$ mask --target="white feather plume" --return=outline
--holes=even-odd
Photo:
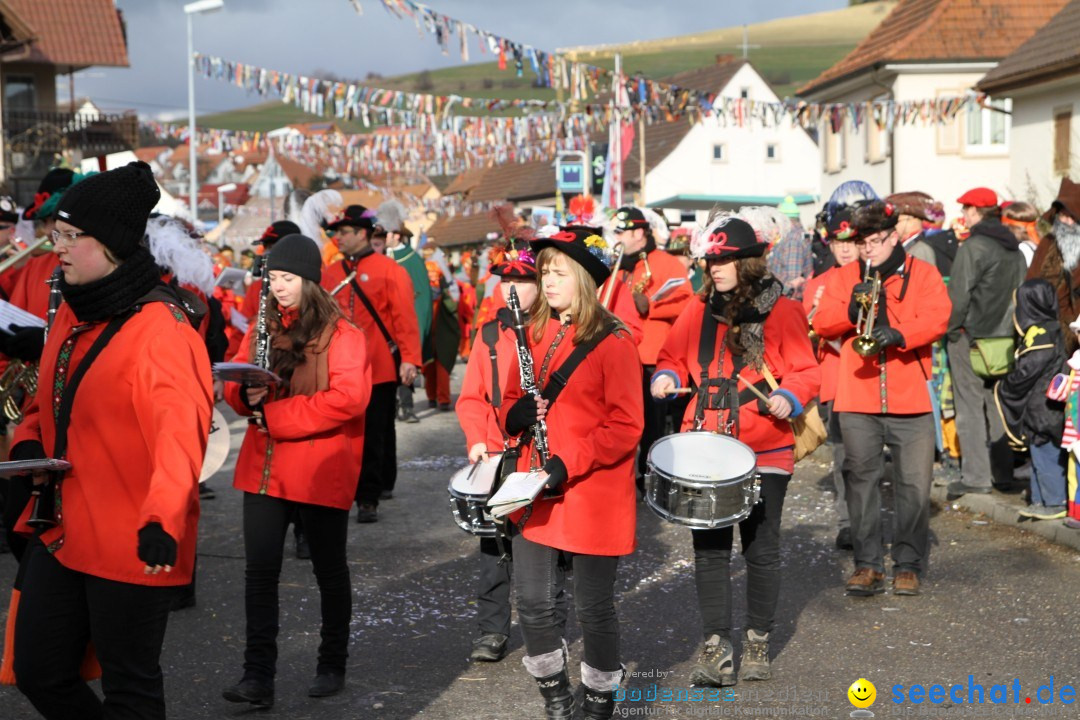
[[[214,285],[213,262],[210,256],[204,251],[201,239],[192,236],[182,222],[174,218],[165,215],[148,220],[146,232],[150,251],[158,265],[171,271],[178,283],[195,287],[207,295],[213,293]]]
[[[642,208],[642,212],[649,224],[654,238],[657,244],[661,246],[666,246],[670,236],[670,231],[666,221],[659,213],[647,208]]]
[[[713,234],[721,229],[732,219],[739,216],[731,211],[721,211],[714,208],[704,226],[698,226],[692,234],[689,246],[691,257],[698,260],[703,259],[710,244],[709,240]]]
[[[737,215],[751,225],[757,234],[759,241],[772,245],[787,237],[791,228],[791,220],[776,208],[771,206],[744,206],[739,209]]]
[[[376,224],[388,232],[399,233],[404,226],[405,221],[407,217],[407,212],[402,203],[394,199],[389,199],[380,204],[376,212],[376,216],[375,220]]]
[[[337,190],[325,189],[311,195],[304,203],[299,215],[299,219],[293,219],[300,228],[303,234],[314,240],[321,245],[323,237],[321,227],[323,222],[333,216],[334,210],[339,209],[343,203],[342,196]]]

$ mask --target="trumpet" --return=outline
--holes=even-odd
[[[38,369],[36,364],[23,362],[12,358],[0,378],[0,406],[5,417],[14,424],[21,423],[23,416],[17,396],[18,389],[22,388],[28,397],[37,393]]]
[[[633,293],[642,293],[651,281],[652,275],[651,270],[647,258],[647,253],[643,251],[639,253],[638,258],[643,263],[644,271],[642,277],[633,287]]]
[[[860,304],[860,308],[856,324],[857,337],[853,341],[852,347],[856,353],[863,357],[869,357],[879,354],[882,349],[879,342],[872,337],[872,332],[874,328],[882,285],[880,272],[875,272],[873,278],[871,292],[858,294],[855,299]],[[863,282],[870,282],[870,273],[871,261],[868,259]]]
[[[37,239],[26,247],[0,262],[0,274],[15,266],[21,262],[33,252],[43,245],[50,241],[49,235]]]
[[[615,253],[615,259],[612,267],[612,271],[604,291],[601,303],[604,308],[610,310],[610,304],[614,288],[618,281],[617,274],[619,270],[619,266],[625,253],[625,248],[622,242],[618,242],[611,248]]]

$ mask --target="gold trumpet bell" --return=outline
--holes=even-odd
[[[857,354],[863,357],[871,357],[877,355],[881,352],[881,347],[879,342],[871,337],[859,336],[853,339],[852,348]]]

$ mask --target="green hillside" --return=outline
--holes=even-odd
[[[842,58],[884,18],[896,3],[890,0],[827,12],[781,19],[748,26],[749,59],[781,98],[793,94],[796,89]],[[622,53],[624,70],[630,73],[640,72],[651,78],[658,78],[715,63],[719,55],[741,55],[743,28],[733,27],[677,37],[612,46],[564,49],[577,59],[606,68],[613,68],[615,51]],[[499,70],[495,62],[477,63],[386,78],[374,78],[366,82],[371,85],[404,91],[475,97],[556,99],[556,91],[534,86],[534,74],[527,63],[522,77],[517,77],[512,65],[505,71]],[[239,130],[266,131],[290,123],[314,121],[318,118],[278,102],[270,102],[236,111],[205,116],[199,120],[203,126]],[[346,131],[363,132],[363,126],[358,123],[339,123]],[[717,22],[723,22],[722,14],[718,12]]]

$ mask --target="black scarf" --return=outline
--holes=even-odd
[[[657,249],[656,243],[651,234],[646,234],[646,243],[643,249],[632,255],[625,253],[620,262],[619,269],[633,273],[642,253],[651,253]]]
[[[751,301],[738,309],[734,318],[728,321],[729,306],[734,297],[734,292],[723,293],[713,292],[709,300],[709,311],[720,321],[730,325],[731,331],[737,333],[737,342],[744,352],[749,365],[759,370],[762,366],[764,353],[764,334],[763,325],[781,295],[783,286],[774,276],[766,274],[758,283]]]
[[[904,267],[907,256],[902,243],[897,243],[889,257],[879,265],[871,267],[871,275],[876,272],[879,272],[883,281]]]
[[[69,285],[61,275],[59,286],[65,301],[71,307],[79,323],[98,322],[108,319],[131,309],[141,299],[162,282],[153,256],[147,248],[141,247],[107,276],[93,282],[77,285]]]
[[[354,267],[361,260],[375,253],[374,248],[369,244],[354,255],[347,256],[348,261],[353,264]]]

